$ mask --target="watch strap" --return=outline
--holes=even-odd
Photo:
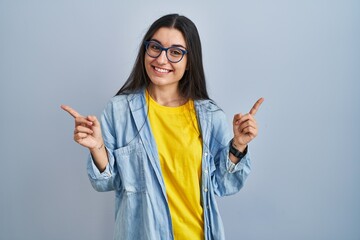
[[[242,152],[236,149],[233,145],[233,138],[230,142],[229,150],[230,152],[231,153],[236,157],[240,159],[244,157],[246,154],[246,148],[244,152]]]

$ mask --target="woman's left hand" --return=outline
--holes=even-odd
[[[258,133],[258,129],[256,121],[254,117],[260,106],[263,102],[265,98],[260,98],[254,105],[251,109],[249,113],[243,115],[240,113],[234,115],[233,122],[233,133],[234,131],[233,145],[240,151],[244,151],[248,143],[254,139],[257,135]]]

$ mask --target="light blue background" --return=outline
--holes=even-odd
[[[0,186],[0,239],[60,239],[112,239],[114,219],[114,193],[98,193],[93,190],[88,180],[85,166],[87,151],[72,141],[73,120],[59,108],[60,104],[69,104],[83,114],[100,115],[105,104],[121,86],[132,68],[141,38],[153,21],[164,14],[178,12],[187,16],[195,22],[202,38],[204,61],[210,95],[222,107],[229,117],[229,126],[234,113],[248,111],[258,97],[265,96],[265,101],[257,115],[260,131],[258,138],[251,143],[253,170],[244,189],[238,195],[218,199],[228,239],[260,240],[264,239],[303,240],[360,239],[360,158],[360,95],[360,0],[321,0],[287,1],[283,0],[227,1],[128,1],[73,0],[51,1],[0,0],[0,158],[1,163]]]

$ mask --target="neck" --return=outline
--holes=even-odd
[[[170,88],[154,87],[153,85],[149,85],[148,89],[147,89],[152,99],[153,99],[159,104],[163,106],[173,107],[177,107],[182,105],[186,103],[186,99],[180,95],[179,90],[176,88]]]

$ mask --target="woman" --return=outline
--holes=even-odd
[[[93,187],[98,191],[116,191],[115,224],[115,239],[167,239],[224,239],[224,232],[214,195],[223,196],[233,194],[240,190],[250,170],[250,161],[247,146],[250,141],[257,136],[258,130],[254,115],[264,99],[259,99],[248,114],[235,114],[233,122],[233,136],[228,129],[225,113],[208,97],[203,68],[200,38],[194,23],[186,17],[174,14],[162,17],[153,23],[145,35],[133,69],[125,84],[106,106],[101,118],[101,123],[93,116],[84,117],[68,106],[61,107],[75,118],[74,140],[90,150],[88,165],[88,174]]]

